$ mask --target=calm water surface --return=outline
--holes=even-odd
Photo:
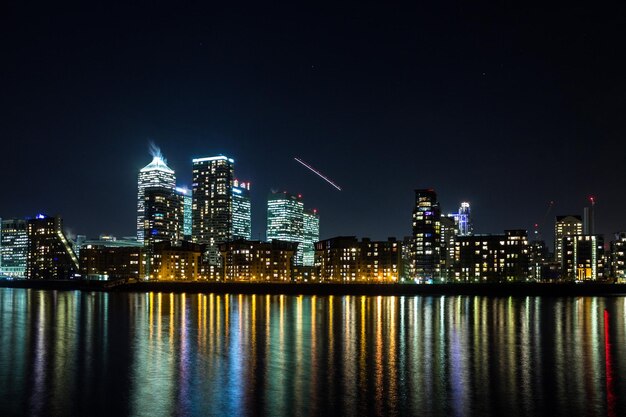
[[[269,415],[597,415],[626,416],[626,298],[464,297],[360,297],[164,294],[120,294],[0,289],[0,415],[67,416],[100,415],[114,416]]]

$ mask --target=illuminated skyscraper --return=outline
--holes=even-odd
[[[563,278],[567,280],[590,281],[600,280],[604,278],[604,237],[596,235],[566,235],[562,240],[563,249],[562,268]]]
[[[432,189],[415,189],[416,197],[415,207],[413,213],[413,242],[411,276],[419,282],[435,280],[440,279],[441,244],[440,215],[440,208],[436,192]]]
[[[164,187],[150,187],[145,189],[144,194],[144,244],[151,244],[162,242],[178,243],[182,238],[182,228],[184,224],[184,213],[183,198],[172,189]]]
[[[250,188],[250,182],[240,182],[234,179],[233,192],[232,230],[232,240],[240,239],[251,240],[251,211]]]
[[[458,231],[457,234],[459,236],[471,236],[473,232],[473,225],[472,223],[470,206],[469,202],[462,202],[460,207],[458,213],[447,214],[449,215],[447,217],[453,218]]]
[[[187,189],[188,188],[176,187],[176,193],[181,201],[183,213],[182,235],[185,240],[191,240],[192,232],[192,199],[191,190]]]
[[[583,222],[581,216],[577,215],[564,215],[562,216],[556,216],[555,227],[555,261],[561,263],[562,263],[564,254],[563,249],[563,237],[570,236],[579,235],[583,233]]]
[[[14,277],[24,277],[26,273],[26,265],[28,249],[27,220],[18,219],[5,219],[0,221],[0,275],[4,275]]]
[[[314,244],[319,238],[319,217],[316,212],[309,212],[305,214],[303,202],[300,195],[293,195],[286,192],[280,193],[272,193],[268,199],[267,230],[267,240],[278,240],[298,243],[298,247],[294,259],[294,264],[304,266],[312,266],[314,262],[315,251]]]
[[[211,269],[208,273],[210,277],[215,277],[220,265],[220,260],[218,244],[232,239],[233,201],[234,160],[225,156],[216,156],[193,159],[192,210],[192,240],[197,243],[207,245],[206,259]]]
[[[138,192],[137,215],[137,238],[138,242],[143,243],[144,239],[144,218],[145,190],[148,188],[165,188],[174,191],[175,187],[175,173],[166,164],[166,162],[158,152],[153,158],[152,162],[140,170],[138,178]]]
[[[305,210],[303,213],[303,237],[301,245],[303,257],[302,262],[302,266],[314,266],[315,262],[315,244],[319,239],[319,216],[316,209],[312,210]]]
[[[28,220],[27,232],[28,238],[28,247],[26,271],[26,275],[28,279],[71,279],[79,270],[79,262],[72,248],[71,242],[67,239],[62,229],[62,221],[60,217],[50,217],[39,214],[36,218]]]

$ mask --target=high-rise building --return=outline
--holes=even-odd
[[[583,234],[583,222],[581,216],[577,215],[563,215],[561,216],[556,216],[555,227],[555,249],[554,254],[556,262],[562,263],[563,257],[563,238],[567,236],[571,236]]]
[[[458,226],[455,222],[454,218],[442,216],[440,220],[441,225],[440,229],[441,233],[441,240],[440,277],[443,282],[453,279],[454,254],[455,252],[455,244],[459,231]]]
[[[209,270],[207,275],[212,278],[217,277],[221,262],[217,244],[232,240],[233,201],[234,160],[225,156],[216,156],[193,159],[192,210],[192,241],[206,246],[206,252],[205,256]]]
[[[192,199],[191,190],[183,187],[176,187],[176,193],[181,201],[183,213],[182,236],[185,240],[191,240],[192,234]]]
[[[294,264],[300,266],[314,266],[315,250],[314,244],[319,238],[319,216],[316,211],[305,211],[301,195],[293,195],[286,192],[271,193],[268,199],[267,230],[267,240],[277,240],[293,242],[298,244],[294,260]]]
[[[232,215],[232,239],[234,240],[238,239],[251,240],[251,211],[250,188],[250,182],[241,182],[235,179],[232,191],[233,206]]]
[[[595,200],[594,196],[589,198],[590,206],[584,207],[583,220],[583,234],[587,235],[591,235],[595,234],[595,216],[594,212],[595,206]]]
[[[164,187],[149,187],[144,190],[144,242],[146,245],[164,241],[175,243],[179,242],[182,238],[182,232],[184,213],[184,202],[181,196],[172,189]]]
[[[0,221],[0,275],[12,277],[25,277],[26,273],[26,266],[28,247],[27,221],[20,219],[5,219]]]
[[[38,215],[33,219],[29,219],[27,228],[28,242],[28,247],[26,273],[27,279],[71,279],[79,270],[79,262],[72,248],[71,242],[67,239],[62,229],[62,221],[60,217],[50,217],[42,215]]]
[[[413,230],[412,269],[411,276],[418,282],[427,282],[440,279],[441,244],[440,225],[440,208],[436,192],[432,189],[415,189],[416,197],[415,207],[413,211]]]
[[[622,283],[626,281],[626,232],[620,232],[615,234],[615,239],[611,243],[610,248],[611,278],[615,279],[618,282]]]
[[[457,213],[448,214],[447,218],[448,217],[454,219],[455,224],[457,229],[457,236],[469,236],[473,234],[473,223],[472,223],[470,206],[469,202],[462,202]]]
[[[161,155],[155,155],[151,163],[147,165],[139,171],[138,180],[137,220],[137,238],[138,242],[143,243],[145,230],[144,220],[145,210],[144,206],[145,202],[145,190],[149,188],[164,188],[174,191],[176,179],[174,171],[169,168]]]
[[[300,245],[302,252],[302,266],[314,266],[315,262],[315,244],[319,239],[319,216],[316,209],[311,210],[304,210],[303,215],[303,235],[302,242]]]
[[[562,240],[563,247],[562,270],[562,278],[567,280],[588,281],[594,281],[604,279],[604,237],[597,235],[582,235],[567,235]]]

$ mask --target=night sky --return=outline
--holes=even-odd
[[[81,9],[10,1],[0,5],[0,100],[1,180],[0,217],[25,217],[41,212],[62,215],[69,231],[94,237],[102,233],[135,235],[137,171],[150,162],[149,141],[158,144],[181,185],[191,185],[191,158],[223,154],[234,158],[237,178],[252,181],[253,236],[264,238],[267,194],[273,189],[302,193],[306,207],[320,210],[322,239],[342,234],[381,238],[410,235],[415,188],[436,188],[445,213],[455,211],[462,200],[471,201],[476,233],[497,233],[506,228],[530,228],[543,218],[550,199],[556,204],[545,225],[545,237],[552,239],[554,214],[581,214],[588,195],[596,195],[596,230],[607,234],[626,229],[626,57],[626,5],[532,6],[527,2],[433,1],[407,8],[381,1],[331,8],[314,3],[253,7],[167,2],[132,2],[132,6],[114,7],[108,2],[88,2]],[[320,170],[344,189],[339,192],[293,160],[297,156]]]

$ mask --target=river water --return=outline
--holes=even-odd
[[[585,297],[575,298],[450,296],[443,297],[299,296],[71,292],[22,289],[0,289],[0,415],[65,416],[105,415],[109,416],[300,415],[509,415],[626,415],[626,297]]]

